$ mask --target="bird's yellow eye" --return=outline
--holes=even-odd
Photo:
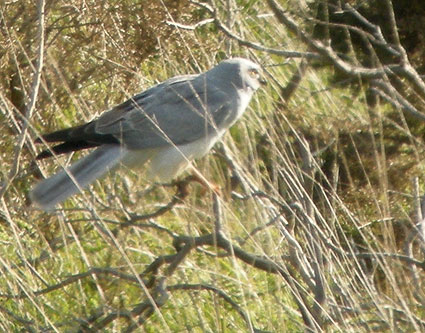
[[[256,69],[250,69],[248,72],[248,73],[250,77],[255,79],[259,79],[260,75],[258,70]]]

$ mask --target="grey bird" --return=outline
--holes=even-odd
[[[45,210],[51,209],[71,196],[81,191],[95,180],[121,165],[132,168],[138,166],[146,165],[148,179],[164,182],[170,181],[190,165],[190,161],[204,156],[245,111],[254,92],[264,83],[259,65],[249,60],[241,58],[234,58],[223,61],[206,72],[196,75],[176,76],[156,85],[103,113],[96,119],[85,124],[44,135],[35,142],[57,143],[36,156],[39,159],[89,148],[96,149],[69,167],[64,168],[56,174],[38,183],[31,191],[30,198],[36,205]]]

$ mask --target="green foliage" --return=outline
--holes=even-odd
[[[423,253],[416,227],[415,204],[411,179],[419,176],[419,189],[423,188],[423,124],[383,101],[371,105],[368,81],[342,73],[322,59],[310,61],[295,92],[284,101],[282,92],[300,66],[300,61],[241,47],[210,22],[193,30],[178,29],[165,20],[191,25],[212,16],[208,9],[181,1],[127,1],[117,2],[50,2],[46,3],[45,60],[37,106],[29,123],[29,135],[18,158],[14,153],[33,79],[33,65],[37,56],[37,10],[31,1],[14,1],[1,5],[0,102],[1,181],[6,180],[15,162],[19,172],[0,199],[0,265],[3,278],[0,283],[0,331],[97,331],[120,332],[138,327],[147,332],[242,332],[256,329],[273,332],[329,331],[333,332],[392,331],[418,331],[424,327],[423,295]],[[201,184],[190,182],[186,197],[174,187],[145,182],[143,170],[121,170],[104,178],[53,212],[44,213],[29,205],[26,193],[42,174],[49,174],[81,155],[34,164],[36,134],[52,129],[76,125],[138,92],[173,75],[202,72],[228,56],[246,56],[258,61],[266,68],[269,85],[256,94],[242,120],[232,128],[212,154],[196,163],[195,168],[210,182],[221,187],[216,199]],[[224,2],[212,1],[221,22],[231,22],[231,30],[244,39],[281,50],[312,50],[298,36],[278,22],[265,2],[237,0],[229,13]],[[412,2],[412,10],[394,1],[403,43],[419,70],[423,62],[419,45],[421,21],[405,18],[423,10],[420,0]],[[304,6],[299,1],[278,1],[296,14],[297,24],[323,42],[325,30],[312,18],[323,18],[324,8]],[[331,46],[338,52],[347,54],[340,27],[332,30]],[[378,3],[361,1],[360,11],[371,19],[377,15]],[[420,94],[408,85],[400,89],[414,105],[422,105]],[[353,37],[360,63],[368,61],[359,37]],[[191,241],[203,241],[209,235],[215,235],[215,241],[196,246]],[[191,247],[179,263],[175,257],[186,246]],[[161,280],[167,297],[162,304]],[[144,303],[148,310],[136,313]],[[218,223],[221,227],[219,235],[214,233]],[[151,311],[153,298],[157,307]]]

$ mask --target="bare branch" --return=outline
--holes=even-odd
[[[208,18],[210,19],[205,19],[194,24],[190,25],[186,25],[175,22],[169,21],[164,22],[168,25],[173,26],[180,29],[187,30],[195,30],[198,28],[208,24],[214,22],[214,19],[212,18]]]
[[[421,120],[425,120],[425,114],[419,111],[390,84],[386,83],[381,80],[373,80],[373,86],[371,87],[371,91],[375,92],[385,100],[391,104],[395,107],[406,111],[415,117]]]
[[[23,317],[17,315],[6,308],[0,305],[0,312],[2,312],[6,314],[8,316],[12,318],[14,322],[18,323],[25,327],[25,330],[28,332],[36,332],[39,330],[37,330],[32,326],[34,326],[34,322],[31,320],[24,319]]]
[[[173,22],[167,22],[167,24],[172,25],[178,28],[188,30],[194,30],[197,28],[207,24],[213,23],[228,37],[238,42],[242,46],[243,46],[259,51],[282,56],[290,58],[301,58],[316,59],[321,57],[318,54],[310,52],[303,52],[282,50],[282,49],[269,48],[257,43],[245,40],[231,31],[219,18],[216,9],[210,5],[209,5],[195,1],[190,2],[198,6],[207,10],[213,17],[208,19],[203,20],[193,25],[189,26]]]
[[[381,77],[385,74],[390,74],[394,72],[394,70],[400,67],[399,65],[387,65],[380,68],[369,68],[353,66],[340,58],[330,46],[327,46],[317,40],[310,38],[305,31],[304,31],[291,19],[288,16],[278,3],[274,0],[266,0],[279,22],[283,24],[291,31],[299,37],[306,44],[321,55],[332,62],[337,68],[350,75],[360,75],[369,78],[374,78]]]
[[[43,289],[33,292],[34,295],[37,296],[49,293],[53,291],[61,289],[64,287],[77,282],[93,275],[110,275],[116,277],[120,279],[139,284],[138,278],[111,268],[106,268],[94,267],[85,272],[73,275],[62,281],[61,282]],[[0,294],[0,297],[5,298],[27,298],[29,293],[23,293],[18,294],[14,295]]]
[[[175,285],[167,286],[167,290],[171,291],[182,290],[191,290],[200,291],[204,290],[212,292],[216,294],[226,302],[243,318],[247,325],[250,332],[262,332],[254,327],[249,317],[243,309],[228,295],[222,290],[216,287],[210,285],[202,284],[177,284]]]

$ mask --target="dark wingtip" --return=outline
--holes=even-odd
[[[41,152],[36,156],[36,160],[40,160],[46,158],[51,157],[54,155],[60,155],[81,150],[86,149],[98,147],[101,144],[97,143],[89,142],[81,140],[79,141],[70,141],[62,143],[44,150]]]
[[[36,157],[36,160],[40,160],[51,157],[53,156],[52,152],[48,150],[43,150],[43,151],[39,153]]]

